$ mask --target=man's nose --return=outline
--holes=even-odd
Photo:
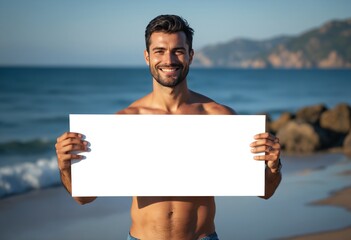
[[[169,65],[176,62],[176,57],[174,53],[170,52],[166,52],[164,55],[164,59],[163,60],[165,64],[169,64]]]

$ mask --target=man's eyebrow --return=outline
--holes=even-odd
[[[151,49],[153,50],[152,51],[162,50],[166,50],[166,48],[162,47],[155,47]],[[184,47],[176,47],[171,50],[173,51],[182,50],[186,50],[186,48]]]
[[[163,50],[167,49],[163,47],[156,47],[151,49],[153,50],[151,51]]]

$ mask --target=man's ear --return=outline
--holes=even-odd
[[[192,63],[194,55],[194,51],[192,48],[189,53],[189,65]]]
[[[149,52],[146,50],[144,50],[144,58],[146,62],[147,65],[151,64],[148,62],[150,61],[149,56]]]

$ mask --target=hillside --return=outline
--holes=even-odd
[[[292,37],[282,36],[262,41],[247,39],[235,39],[227,43],[220,44],[204,47],[196,52],[193,66],[204,67],[255,68],[351,68],[351,18],[346,20],[331,21],[318,28],[310,30],[299,35]]]

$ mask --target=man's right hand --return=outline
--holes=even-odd
[[[87,151],[88,142],[84,141],[83,139],[83,135],[79,133],[67,132],[66,132],[59,137],[55,146],[56,147],[56,151],[58,162],[58,166],[62,174],[67,171],[71,172],[70,171],[71,165],[71,160],[78,159],[76,160],[82,159],[82,156],[81,156],[76,153]]]
[[[72,193],[71,176],[71,160],[73,159],[79,160],[84,158],[76,153],[82,152],[86,152],[88,149],[88,142],[83,140],[83,135],[79,133],[67,132],[59,137],[55,146],[58,160],[58,165],[60,172],[62,182],[67,191],[71,194]],[[79,204],[85,204],[94,201],[97,197],[73,197]]]

